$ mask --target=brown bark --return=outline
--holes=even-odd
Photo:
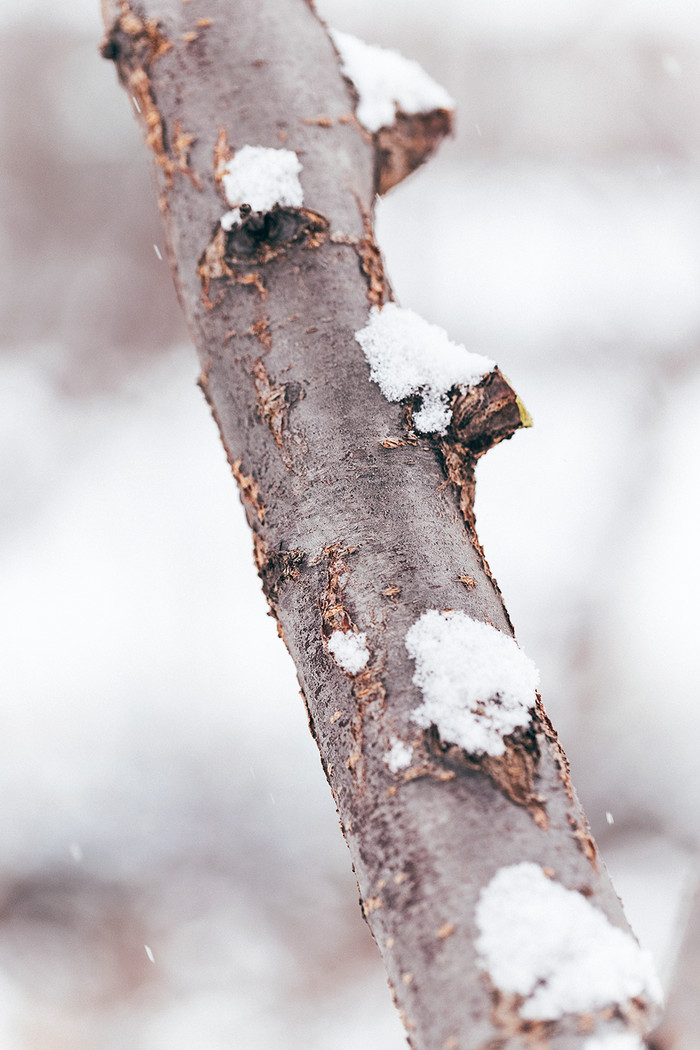
[[[351,853],[365,915],[379,946],[412,1046],[425,1050],[546,1046],[571,1049],[614,1011],[548,1023],[525,1022],[476,965],[474,909],[480,892],[499,868],[525,860],[537,862],[624,927],[624,919],[570,784],[567,762],[538,700],[529,731],[512,734],[504,758],[470,756],[416,727],[409,718],[420,699],[404,640],[408,629],[426,609],[457,609],[512,634],[510,621],[473,529],[473,486],[475,458],[525,422],[521,407],[500,373],[493,373],[472,394],[455,398],[455,426],[446,439],[414,434],[410,404],[389,404],[368,377],[368,366],[353,334],[366,324],[369,307],[392,297],[370,224],[375,185],[393,184],[399,165],[378,176],[392,135],[368,136],[352,117],[354,101],[323,25],[305,0],[208,0],[205,20],[196,4],[165,0],[128,4],[105,0],[105,56],[114,60],[125,89],[137,98],[154,169],[176,286],[201,362],[200,384],[216,420],[253,530],[256,563],[281,634],[296,664],[308,714]],[[303,162],[304,208],[277,210],[274,231],[241,227],[228,236],[218,225],[225,209],[216,163],[245,144],[290,148]],[[365,670],[346,675],[328,654],[327,639],[337,629],[365,632],[372,655]],[[415,744],[411,767],[393,775],[383,760],[394,734]],[[618,1028],[646,1029],[649,1005],[641,1001],[616,1012]],[[432,150],[437,123],[422,126]],[[408,134],[401,117],[396,142]]]

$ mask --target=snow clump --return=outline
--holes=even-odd
[[[472,754],[504,755],[506,749],[504,738],[518,727],[526,727],[530,720],[529,710],[534,704],[540,674],[535,665],[519,648],[513,638],[484,623],[473,619],[463,612],[428,610],[407,632],[405,645],[416,666],[413,681],[423,692],[423,704],[413,711],[412,720],[423,728],[435,725],[443,742],[455,744]]]
[[[448,92],[429,76],[416,61],[407,59],[395,51],[368,44],[349,34],[335,30],[330,30],[331,37],[341,59],[341,67],[345,76],[353,82],[359,96],[356,115],[361,124],[372,133],[394,123],[397,109],[407,115],[427,113],[437,109],[452,110],[456,104]]]
[[[495,362],[451,341],[443,329],[426,321],[417,314],[394,303],[386,303],[382,309],[372,307],[367,326],[355,333],[355,339],[360,345],[370,366],[370,378],[377,383],[386,398],[394,402],[419,393],[422,397],[422,406],[413,416],[415,428],[421,432],[445,434],[452,415],[447,396],[451,388],[457,386],[468,387],[478,382],[496,367]]]
[[[413,748],[396,737],[393,737],[391,742],[392,746],[384,755],[384,761],[390,771],[394,774],[406,768],[410,765],[413,753]]]
[[[557,1020],[565,1015],[590,1012],[646,995],[655,1001],[661,1001],[661,989],[649,954],[641,949],[633,937],[611,923],[603,913],[579,893],[549,879],[539,865],[525,862],[500,869],[481,893],[475,914],[479,935],[476,944],[480,967],[488,973],[495,986],[503,992],[520,995],[525,999],[519,1009],[521,1018],[531,1020]],[[620,1042],[623,1037],[612,1036],[605,1042],[590,1041],[590,1050],[633,1050],[636,1044]]]
[[[344,632],[336,629],[331,635],[328,642],[328,647],[337,665],[348,674],[357,674],[363,670],[368,662],[370,654],[367,645],[367,636],[363,633]]]
[[[632,1033],[621,1033],[617,1033],[594,1037],[587,1040],[584,1044],[583,1050],[644,1050],[644,1045],[639,1037]]]
[[[303,192],[298,176],[303,168],[295,152],[289,150],[246,145],[236,152],[233,158],[227,162],[221,170],[221,179],[226,197],[233,210],[226,213],[221,220],[222,228],[229,230],[240,220],[239,207],[243,204],[249,205],[252,210],[258,212],[268,212],[276,205],[292,207],[301,207],[303,203]]]

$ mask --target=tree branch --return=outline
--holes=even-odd
[[[631,936],[618,932],[631,959],[625,992],[616,977],[595,996],[587,990],[588,970],[569,970],[554,936],[549,973],[531,962],[532,988],[502,976],[490,950],[551,937],[550,886],[565,925],[574,910],[625,931],[625,921],[571,786],[567,763],[534,689],[519,722],[497,748],[468,748],[417,713],[423,696],[406,636],[428,610],[453,611],[437,625],[488,624],[501,641],[513,635],[508,616],[473,529],[474,464],[479,455],[529,420],[508,383],[493,368],[480,383],[451,391],[451,422],[445,433],[418,433],[412,422],[419,395],[390,403],[373,381],[355,334],[367,325],[369,311],[392,298],[370,222],[375,188],[385,189],[428,153],[450,122],[426,113],[421,120],[425,141],[406,162],[397,163],[395,143],[417,136],[400,113],[394,126],[370,135],[358,125],[353,97],[324,26],[305,0],[209,0],[206,17],[182,0],[146,0],[137,6],[105,0],[105,56],[114,60],[122,83],[136,102],[152,158],[175,283],[201,362],[200,384],[217,422],[254,536],[255,558],[268,600],[297,669],[309,717],[357,873],[363,911],[381,951],[411,1045],[420,1050],[522,1047],[583,1048],[590,1034],[648,1030],[651,986]],[[225,165],[247,145],[291,151],[302,164],[303,201],[254,208],[225,198]],[[533,879],[545,907],[533,910],[535,893],[515,898],[515,919],[498,939],[489,925],[487,906],[504,871],[508,879]],[[504,700],[497,692],[478,702],[472,716],[486,722],[488,703],[501,715]],[[581,984],[579,997],[555,989]]]

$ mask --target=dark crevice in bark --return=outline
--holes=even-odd
[[[323,217],[308,210],[276,206],[272,211],[264,214],[252,212],[229,231],[219,225],[209,243],[200,256],[197,269],[201,281],[203,302],[210,309],[220,306],[225,297],[226,289],[212,302],[209,293],[211,282],[230,281],[255,288],[262,300],[267,299],[267,290],[261,268],[286,254],[293,246],[313,250],[323,244],[328,234],[328,222]]]
[[[292,244],[299,244],[307,248],[316,248],[323,244],[328,234],[328,221],[321,216],[305,208],[293,208],[277,205],[267,212],[255,212],[243,205],[239,208],[242,220],[226,233],[223,259],[230,264],[247,264],[252,263],[263,265],[285,253]]]
[[[267,550],[262,541],[258,538],[255,551],[255,561],[266,597],[273,611],[277,608],[280,589],[286,582],[298,580],[306,560],[304,552],[297,550]]]

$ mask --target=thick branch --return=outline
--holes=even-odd
[[[205,20],[196,5],[174,0],[146,0],[137,8],[107,0],[105,55],[115,60],[122,83],[137,100],[154,167],[176,285],[201,361],[200,384],[218,424],[254,535],[256,563],[282,635],[295,661],[309,716],[354,862],[366,918],[380,947],[412,1045],[423,1050],[521,1047],[521,1038],[559,1050],[585,1046],[585,1033],[646,1028],[649,1005],[643,994],[533,1020],[521,997],[500,989],[477,951],[476,902],[497,871],[528,860],[625,929],[625,922],[572,789],[564,756],[535,693],[526,725],[505,738],[505,754],[466,751],[415,720],[421,697],[405,635],[426,610],[457,610],[510,636],[510,622],[473,530],[473,466],[478,454],[525,422],[520,405],[499,372],[453,404],[453,429],[443,437],[414,433],[410,405],[387,402],[374,382],[354,334],[366,324],[369,308],[391,297],[370,224],[376,176],[373,145],[351,117],[353,102],[326,31],[305,0],[237,0],[209,0]],[[276,205],[266,213],[242,209],[223,227],[222,165],[246,145],[290,149],[302,163],[303,206]],[[365,664],[342,661],[337,637],[368,654]],[[398,740],[409,759],[398,764],[389,758]]]

